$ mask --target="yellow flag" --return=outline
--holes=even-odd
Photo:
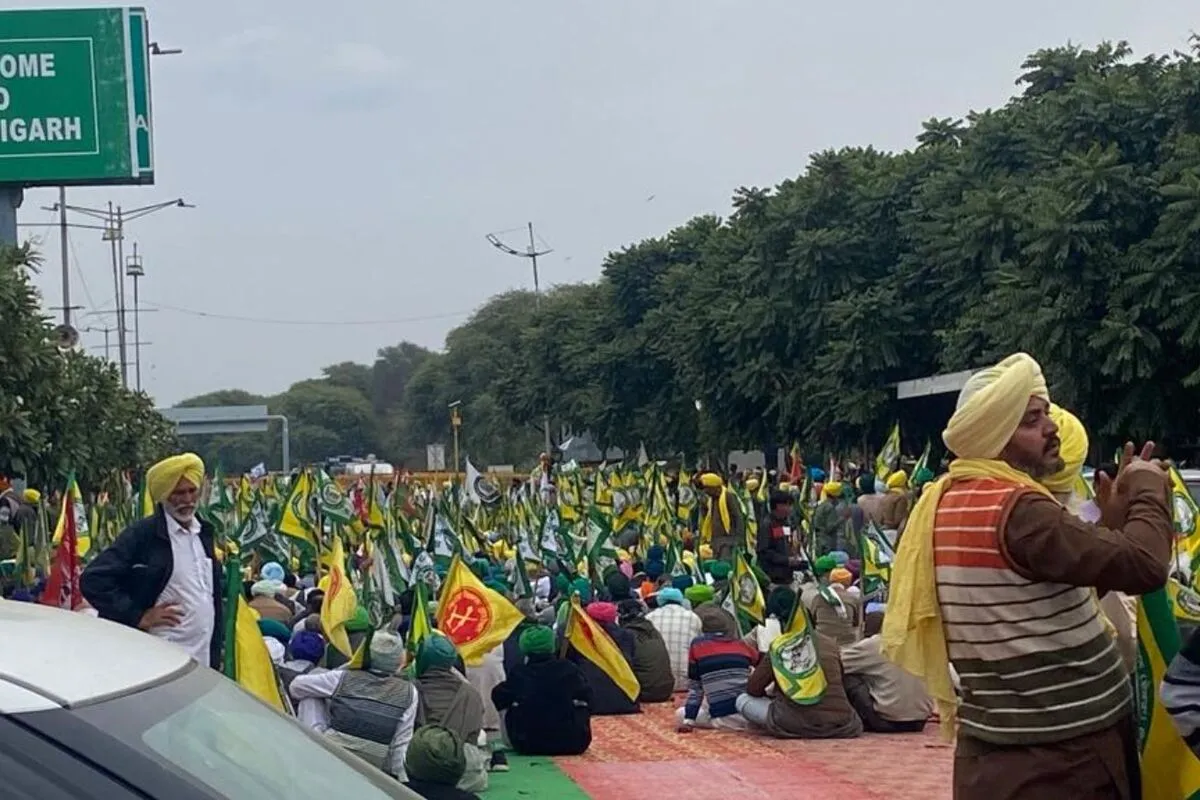
[[[899,462],[901,442],[900,433],[900,426],[898,421],[893,427],[886,441],[876,459],[875,476],[877,480],[885,481],[891,472],[895,470]]]
[[[331,561],[328,586],[320,613],[321,625],[330,643],[348,658],[354,656],[344,624],[354,618],[357,608],[357,599],[355,591],[345,571],[345,562],[344,551],[340,535],[334,534],[330,557]]]
[[[66,514],[70,513],[74,515],[75,521],[75,533],[77,538],[76,551],[77,556],[83,557],[90,549],[90,529],[87,511],[83,502],[83,497],[73,474],[69,477],[67,486],[53,536],[53,544],[58,545],[65,531]]]
[[[623,653],[604,629],[584,612],[578,594],[572,594],[565,637],[578,653],[589,660],[605,673],[631,700],[636,700],[640,692],[640,685]]]
[[[817,704],[827,689],[827,679],[820,664],[814,632],[802,603],[798,597],[791,616],[784,631],[771,643],[769,655],[777,688],[794,702],[803,705]]]
[[[317,543],[317,528],[312,509],[313,481],[309,471],[305,469],[293,478],[288,495],[283,504],[282,514],[278,524],[278,531],[282,534],[305,542],[316,549]]]
[[[765,620],[765,602],[761,588],[757,578],[742,553],[738,551],[735,555],[734,573],[730,588],[733,598],[735,608],[746,616],[759,624],[763,624]]]
[[[429,623],[429,613],[426,597],[427,587],[424,582],[418,580],[414,586],[414,600],[408,636],[406,643],[406,648],[412,658],[414,657],[422,640],[431,634],[433,630]]]
[[[235,625],[235,640],[232,644],[235,650],[234,661],[237,683],[244,689],[283,713],[284,707],[273,665],[254,612],[242,596],[238,596],[237,617]]]
[[[455,644],[466,665],[479,665],[487,653],[504,642],[524,617],[509,600],[483,584],[462,562],[459,556],[455,553],[442,588],[438,608],[438,628]]]

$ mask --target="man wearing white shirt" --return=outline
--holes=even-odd
[[[404,644],[397,635],[378,630],[373,634],[368,651],[368,670],[340,669],[297,675],[289,684],[289,693],[297,703],[296,710],[299,721],[368,762],[402,781],[406,780],[404,761],[414,730],[419,704],[418,690],[414,684],[396,674],[403,662]]]
[[[146,488],[156,507],[152,516],[129,525],[110,546],[93,559],[81,576],[81,591],[102,618],[135,627],[178,646],[201,663],[217,668],[221,665],[223,598],[221,564],[215,559],[212,527],[195,515],[204,476],[204,464],[197,454],[187,453],[157,462],[146,474]]]

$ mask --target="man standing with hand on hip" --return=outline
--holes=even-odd
[[[155,505],[154,515],[131,524],[87,566],[81,577],[81,592],[102,618],[140,629],[179,646],[201,663],[220,668],[223,636],[223,607],[222,570],[214,555],[213,528],[195,515],[204,476],[204,463],[195,453],[186,453],[161,460],[146,473],[146,488]]]

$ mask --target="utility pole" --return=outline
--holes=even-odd
[[[114,327],[90,327],[83,329],[86,332],[103,332],[105,343],[103,347],[106,360],[111,361],[110,350],[110,333],[116,330]]]
[[[69,265],[69,253],[68,226],[66,212],[66,190],[64,186],[59,186],[59,216],[62,284],[63,326],[71,326],[71,310]]]
[[[136,241],[133,246],[133,254],[126,259],[126,275],[133,278],[134,324],[134,353],[136,381],[135,386],[138,391],[142,390],[140,360],[140,321],[139,280],[145,275],[141,256],[138,253],[138,246]]]
[[[47,210],[60,211],[60,221],[66,211],[71,211],[100,220],[104,223],[102,240],[110,243],[111,259],[116,307],[119,359],[123,387],[128,388],[128,343],[126,339],[126,311],[124,274],[122,270],[124,259],[124,224],[169,207],[195,208],[180,198],[126,211],[110,202],[102,209],[66,205],[62,200],[64,195],[60,194],[60,201]]]
[[[506,254],[517,257],[529,259],[532,266],[535,300],[535,313],[540,314],[540,289],[537,259],[554,251],[550,247],[540,251],[536,249],[534,229],[532,222],[527,222],[529,241],[527,249],[523,252],[512,247],[501,241],[496,234],[489,233],[486,237],[490,244]],[[544,448],[547,456],[552,456],[552,445],[549,415],[543,415]]]

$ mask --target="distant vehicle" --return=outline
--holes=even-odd
[[[0,600],[0,703],[0,796],[54,800],[328,800],[332,797],[379,800],[419,798],[403,785],[252,697],[222,675],[195,662],[176,647],[122,625],[45,606]]]
[[[353,462],[345,464],[343,474],[347,476],[386,476],[390,477],[395,475],[396,471],[393,465],[385,462],[362,461],[360,462]]]

